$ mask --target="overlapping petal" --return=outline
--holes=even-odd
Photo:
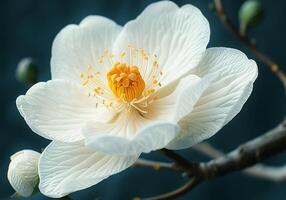
[[[183,76],[198,64],[205,50],[209,40],[210,32],[208,21],[204,17],[199,9],[191,5],[186,5],[180,8],[175,4],[170,1],[161,1],[150,5],[134,20],[127,23],[118,37],[115,44],[114,49],[115,54],[118,54],[123,51],[128,51],[127,47],[129,43],[136,48],[145,50],[150,56],[157,55],[159,65],[163,67],[163,76],[161,82],[164,85]]]
[[[134,113],[136,116],[129,117],[128,114],[121,114],[115,122],[111,123],[101,123],[94,121],[87,124],[83,130],[83,133],[85,137],[85,143],[87,146],[96,150],[110,154],[121,155],[130,155],[139,154],[143,152],[148,153],[151,151],[160,149],[165,147],[176,135],[179,131],[179,127],[174,123],[166,121],[150,121],[145,119],[137,113]]]
[[[114,42],[118,35],[121,30],[121,27],[111,20],[104,17],[98,16],[88,16],[78,25],[69,25],[62,29],[53,42],[52,51],[51,65],[52,79],[63,79],[68,80],[74,82],[81,82],[80,75],[81,73],[85,73],[88,66],[92,66],[95,70],[104,73],[106,72],[106,68],[105,68],[99,64],[98,60],[105,50],[111,50]]]
[[[147,153],[151,151],[163,148],[176,137],[180,130],[179,126],[177,124],[178,121],[190,113],[193,109],[193,107],[214,78],[214,75],[207,76],[202,79],[195,75],[189,75],[181,80],[174,91],[170,92],[170,94],[161,99],[154,101],[154,103],[148,106],[147,114],[140,114],[134,110],[129,112],[123,113],[112,123],[100,123],[95,121],[89,122],[83,130],[86,145],[99,151],[111,154],[128,155],[137,154],[142,152]]]
[[[43,152],[39,162],[39,170],[40,182],[39,186],[40,190],[44,195],[55,198],[58,198],[79,190],[84,189],[98,183],[106,178],[127,168],[133,164],[140,155],[126,156],[113,156],[97,152],[84,146],[81,142],[71,143],[63,143],[54,141]]]
[[[205,90],[209,86],[216,76],[215,74],[211,75],[208,75],[202,78],[196,75],[189,75],[181,79],[179,83],[176,86],[169,88],[170,86],[163,88],[153,95],[158,95],[159,99],[150,104],[147,109],[147,112],[144,117],[151,120],[168,120],[172,121],[176,123],[182,118],[192,112],[194,106]]]
[[[113,115],[112,111],[105,108],[96,108],[96,101],[92,98],[88,98],[87,93],[82,86],[63,80],[53,80],[45,83],[39,83],[35,85],[28,91],[26,95],[18,97],[17,102],[17,107],[31,129],[38,134],[48,139],[69,142],[77,141],[83,139],[83,137],[80,130],[86,122],[91,120],[108,121]]]
[[[168,148],[175,149],[186,148],[212,136],[234,117],[239,112],[251,93],[254,82],[257,76],[257,65],[253,60],[249,60],[241,51],[228,48],[211,48],[206,51],[204,58],[197,68],[192,72],[198,75],[202,76],[214,74],[218,74],[216,78],[208,88],[204,92],[191,113],[179,121],[180,126],[182,131],[179,135],[173,142],[169,144]]]

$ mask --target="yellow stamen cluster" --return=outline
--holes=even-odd
[[[94,59],[97,61],[88,66],[85,70],[80,73],[80,77],[82,81],[82,85],[87,88],[88,96],[95,98],[96,103],[96,107],[103,106],[116,110],[120,110],[127,105],[127,109],[131,108],[131,106],[135,108],[142,113],[147,113],[147,106],[159,98],[159,96],[154,93],[162,86],[161,83],[163,73],[162,68],[159,64],[157,55],[147,53],[144,49],[136,48],[128,44],[128,48],[121,52],[114,54],[105,49],[103,54]],[[123,102],[127,104],[122,104]]]
[[[128,66],[127,64],[118,62],[114,64],[114,65],[109,71],[107,74],[107,78],[109,86],[114,95],[120,99],[129,102],[140,97],[142,94],[145,88],[145,83],[139,71],[138,67],[134,66]]]

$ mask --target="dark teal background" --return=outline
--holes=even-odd
[[[1,0],[0,5],[0,199],[7,199],[13,192],[6,177],[9,160],[9,156],[22,149],[33,149],[39,151],[47,145],[48,141],[33,133],[25,123],[16,109],[15,102],[17,96],[25,93],[28,87],[16,81],[14,77],[16,65],[21,58],[29,56],[34,57],[40,65],[40,81],[50,80],[50,71],[49,64],[52,42],[57,33],[65,26],[72,23],[79,23],[85,16],[93,14],[102,15],[112,19],[121,25],[134,18],[149,4],[154,1],[132,0],[113,1],[109,0],[90,0],[86,1],[68,0]],[[274,126],[281,120],[285,111],[285,100],[282,87],[276,77],[262,64],[258,61],[259,71],[259,76],[255,84],[254,90],[250,98],[238,116],[209,141],[218,148],[227,151],[231,150],[241,143],[257,136]],[[169,191],[184,183],[185,179],[175,172],[166,170],[154,171],[150,169],[133,168],[112,177],[89,189],[72,194],[73,200],[92,200],[98,198],[105,200],[126,200],[131,199],[135,196],[150,196]],[[212,199],[225,200],[281,200],[286,199],[286,183],[278,184],[245,176],[240,173],[234,173],[225,177],[203,183],[196,189],[180,199],[205,200]],[[259,48],[270,55],[286,70],[286,63],[285,59],[286,53],[286,25],[285,21],[286,1],[282,0],[268,1],[264,0],[265,16],[261,24],[251,31],[250,35],[256,38]],[[238,42],[221,24],[216,16],[208,10],[208,4],[211,0],[178,0],[176,4],[181,5],[189,3],[193,4],[200,8],[209,21],[211,28],[211,39],[209,47],[218,46],[232,47],[242,50],[251,58],[255,59],[254,55]],[[227,0],[226,5],[227,11],[237,24],[236,12],[243,0]],[[193,161],[207,160],[206,158],[189,149],[178,152]],[[276,165],[286,163],[285,153],[266,162]],[[152,159],[163,159],[157,152],[146,156]],[[40,194],[29,199],[48,199]]]

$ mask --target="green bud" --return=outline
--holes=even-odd
[[[246,0],[241,6],[239,12],[240,31],[242,35],[245,35],[245,33],[248,27],[253,26],[254,26],[259,23],[262,18],[263,12],[262,6],[260,1],[258,0]]]
[[[37,82],[38,76],[38,67],[34,60],[31,58],[23,58],[18,64],[16,72],[16,79],[21,82],[28,84],[34,84]]]

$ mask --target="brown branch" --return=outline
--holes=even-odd
[[[217,158],[206,163],[201,163],[198,170],[200,175],[204,179],[208,179],[213,178],[218,176],[222,176],[228,173],[244,169],[262,161],[270,157],[282,152],[286,150],[286,121],[283,121],[280,125],[261,136],[254,139],[242,145],[238,148],[222,157]]]
[[[283,85],[285,90],[286,90],[286,75],[284,72],[277,63],[272,60],[269,56],[259,50],[256,46],[246,35],[242,35],[239,30],[227,15],[224,8],[223,4],[221,0],[214,0],[214,2],[215,10],[220,20],[227,29],[238,39],[253,52],[256,57],[263,63],[268,66],[273,73],[278,77]]]
[[[242,173],[253,177],[267,180],[275,182],[281,182],[286,181],[286,165],[274,167],[275,166],[266,166],[262,164],[258,164],[256,165],[251,167],[244,170]],[[191,147],[195,150],[212,158],[215,158],[226,155],[223,152],[216,149],[214,147],[207,143],[201,143]]]

